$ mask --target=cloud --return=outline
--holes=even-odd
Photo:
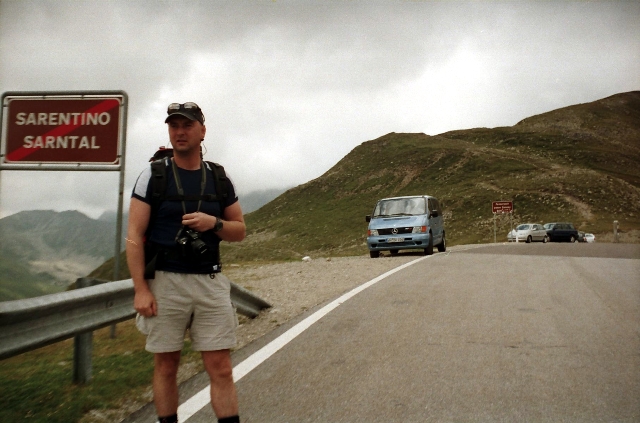
[[[239,193],[301,184],[320,176],[358,144],[391,132],[423,132],[431,135],[455,129],[512,125],[530,115],[639,88],[640,53],[640,2],[457,2],[337,1],[315,2],[281,1],[186,1],[0,1],[0,91],[123,90],[129,94],[125,199],[156,147],[167,144],[167,132],[163,122],[168,102],[196,101],[203,108],[207,121],[206,158],[222,163],[236,183]],[[0,180],[0,217],[28,208],[79,209],[95,215],[106,209],[115,210],[117,185],[113,174],[3,171]]]

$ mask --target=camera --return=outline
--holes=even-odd
[[[208,246],[200,237],[200,233],[189,228],[183,226],[176,236],[175,241],[182,249],[183,254],[189,257],[192,257],[198,260],[203,260],[209,257],[210,253],[210,250]]]

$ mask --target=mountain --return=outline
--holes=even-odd
[[[243,213],[247,214],[259,209],[261,207],[274,199],[287,190],[285,189],[268,189],[266,190],[253,191],[247,194],[241,195],[239,197],[239,202],[241,206]]]
[[[28,298],[61,291],[65,289],[78,278],[86,275],[98,266],[107,267],[104,279],[113,279],[113,254],[115,247],[116,211],[107,211],[94,220],[77,211],[58,212],[43,210],[25,211],[0,219],[0,301]],[[282,188],[271,190],[255,191],[241,197],[242,208],[249,212],[257,209],[283,192]],[[120,267],[122,278],[128,277],[124,255]],[[126,236],[127,216],[126,211],[123,215],[122,240]]]
[[[20,212],[0,220],[0,301],[30,297],[63,290],[78,278],[85,275],[113,255],[115,246],[115,223],[92,219],[76,211],[57,212],[49,210],[34,210]]]
[[[391,133],[359,145],[321,177],[287,191],[257,210],[246,215],[247,237],[242,243],[222,243],[224,263],[258,260],[294,260],[304,256],[361,255],[367,253],[365,215],[370,214],[377,200],[384,197],[419,194],[430,194],[440,199],[444,212],[448,245],[494,242],[494,223],[499,241],[504,241],[511,226],[521,222],[571,221],[581,230],[603,235],[612,231],[613,220],[617,220],[623,234],[640,233],[640,91],[632,91],[589,103],[570,106],[527,118],[510,127],[482,128],[453,131],[437,135]],[[514,212],[509,215],[492,215],[491,202],[513,200]],[[107,262],[90,275],[109,279],[112,271]]]
[[[489,242],[494,240],[494,217],[491,211],[491,201],[512,200],[514,205],[514,215],[497,215],[497,240],[504,241],[511,225],[526,221],[538,222],[571,221],[581,230],[597,233],[611,232],[613,221],[617,220],[623,232],[640,230],[640,90],[616,95],[594,102],[570,106],[527,118],[511,127],[481,128],[453,131],[437,135],[391,133],[359,145],[321,177],[286,192],[259,210],[246,216],[248,237],[240,244],[223,244],[223,255],[227,262],[261,259],[296,259],[308,255],[334,255],[367,254],[365,214],[370,214],[377,200],[384,197],[419,194],[429,194],[440,198],[444,211],[448,245]]]
[[[321,177],[287,191],[259,209],[246,215],[247,237],[242,243],[222,243],[222,256],[225,263],[258,260],[294,260],[305,256],[360,255],[367,253],[365,215],[370,214],[378,199],[391,196],[429,194],[439,198],[444,211],[448,245],[494,242],[494,225],[497,229],[496,240],[504,242],[511,227],[522,222],[572,221],[580,230],[596,233],[599,240],[611,238],[613,221],[618,221],[621,232],[629,235],[626,241],[638,242],[640,231],[640,91],[619,94],[589,103],[574,105],[527,118],[510,127],[482,128],[453,131],[437,135],[391,133],[359,145]],[[491,211],[491,202],[513,200],[514,210],[511,214],[494,216]],[[107,264],[93,272],[91,276],[108,278],[112,271]]]

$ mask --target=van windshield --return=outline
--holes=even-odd
[[[426,202],[425,198],[419,197],[414,198],[407,198],[383,200],[378,203],[374,211],[373,217],[382,217],[404,215],[421,215],[426,214]]]

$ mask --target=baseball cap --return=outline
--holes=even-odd
[[[205,120],[204,116],[201,109],[196,103],[190,102],[184,103],[172,103],[168,106],[167,111],[168,116],[165,120],[166,124],[172,116],[176,115],[180,115],[185,117],[191,120],[196,120],[203,125]]]

